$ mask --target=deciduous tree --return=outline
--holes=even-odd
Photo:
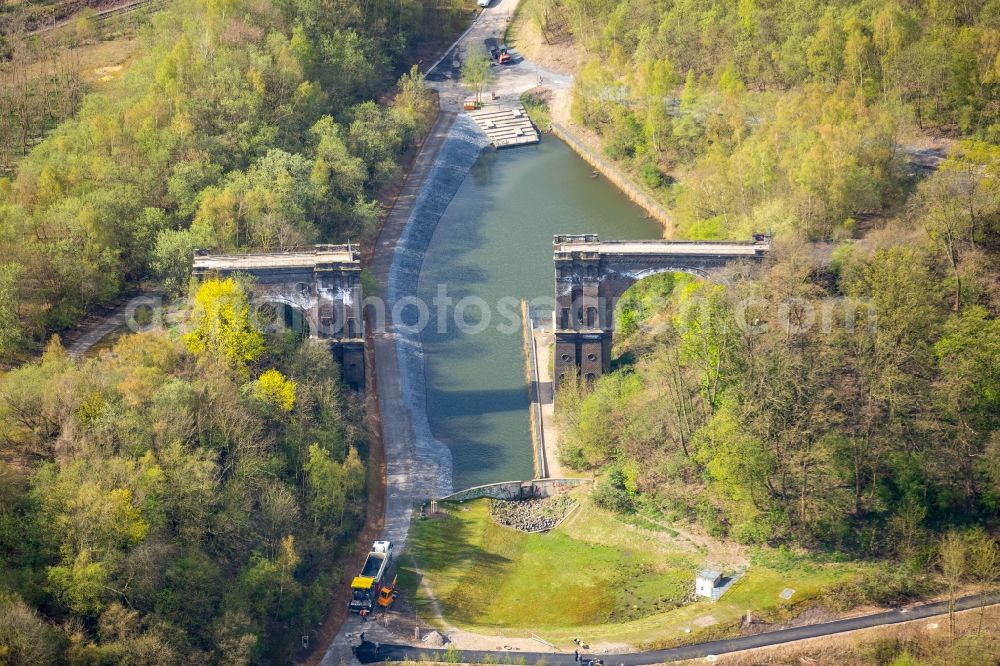
[[[210,279],[203,282],[196,291],[191,319],[191,331],[184,335],[184,341],[192,352],[199,355],[207,355],[222,361],[234,363],[240,367],[259,358],[264,350],[263,337],[252,324],[250,317],[250,307],[244,288],[232,277],[222,280]]]
[[[474,94],[477,103],[482,103],[482,94],[492,81],[493,77],[490,58],[483,47],[476,45],[468,47],[461,68],[462,83]]]

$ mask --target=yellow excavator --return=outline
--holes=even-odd
[[[382,586],[380,592],[377,602],[382,608],[387,609],[391,606],[397,596],[396,591],[398,576],[395,576],[390,586]]]

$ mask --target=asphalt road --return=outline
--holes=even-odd
[[[635,666],[704,657],[763,647],[879,626],[901,623],[948,613],[947,602],[936,602],[899,610],[895,610],[823,623],[791,628],[754,635],[653,651],[618,654],[582,655],[584,663],[592,659],[601,659],[607,665]],[[376,644],[366,641],[355,652],[360,663],[388,661],[419,660],[444,661],[445,649],[417,648],[405,645],[380,644],[376,653]],[[543,661],[547,664],[574,664],[574,655],[570,653],[532,653],[504,651],[461,651],[461,662],[480,663],[488,659],[497,663],[514,656],[529,663]],[[956,610],[968,610],[980,607],[980,597],[976,595],[959,599],[956,606]],[[986,605],[1000,604],[1000,592],[986,595]]]

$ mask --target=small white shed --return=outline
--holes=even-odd
[[[695,585],[695,592],[696,596],[711,598],[714,601],[720,597],[723,590],[718,586],[722,576],[720,571],[706,568],[698,571],[696,574]]]

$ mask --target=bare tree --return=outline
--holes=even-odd
[[[988,587],[996,583],[1000,574],[1000,550],[996,541],[984,532],[977,531],[970,537],[969,550],[969,567],[977,582],[981,585],[980,594],[980,613],[978,633],[982,633],[986,603],[986,592]]]
[[[954,276],[954,297],[952,309],[957,312],[961,306],[961,289],[962,285],[959,262],[959,249],[962,242],[968,237],[971,224],[968,213],[963,203],[963,192],[966,188],[965,179],[962,174],[952,171],[943,171],[936,174],[922,184],[914,205],[914,210],[919,212],[925,230],[929,238],[943,251]]]
[[[947,588],[950,638],[954,641],[955,635],[955,609],[959,588],[968,570],[968,547],[965,539],[959,532],[951,530],[940,541],[938,551],[938,563],[942,579]]]
[[[83,95],[82,66],[79,52],[66,43],[64,37],[46,36],[29,40],[23,30],[10,31],[6,36],[11,56],[10,62],[0,64],[0,171],[12,171],[18,157],[24,157],[50,127],[52,123],[60,121],[74,114],[81,103]]]

